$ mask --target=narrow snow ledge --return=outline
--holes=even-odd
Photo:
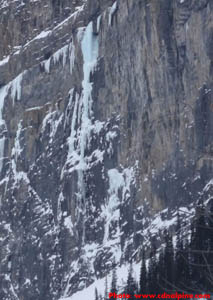
[[[62,27],[67,26],[71,23],[75,22],[76,19],[84,10],[85,3],[81,6],[76,7],[76,11],[60,23],[50,30],[45,29],[32,39],[27,42],[24,45],[20,46],[15,46],[13,49],[14,52],[10,55],[0,61],[0,67],[1,67],[11,62],[13,63],[13,57],[18,55],[22,56],[23,52],[27,50],[28,51],[30,51],[31,44],[40,42],[40,40],[44,40],[45,41],[41,41],[46,43],[45,40],[46,39],[52,36],[54,37],[57,41],[59,36],[60,38],[60,31],[64,28]],[[50,61],[49,60],[46,64],[46,70],[48,70],[48,63],[50,63]],[[70,69],[72,69],[73,65],[72,63],[70,65]],[[71,57],[71,63],[72,61],[73,63],[73,57]],[[70,52],[70,57],[71,55],[71,51],[69,48]],[[20,68],[19,73],[22,71]],[[1,6],[0,4],[0,8],[1,10]],[[41,61],[40,59],[39,64]],[[36,1],[38,0],[33,0]]]
[[[7,56],[7,57],[0,61],[0,66],[2,66],[6,64],[7,63],[8,63],[10,56]]]
[[[45,30],[40,33],[31,40],[28,42],[23,46],[24,48],[28,46],[30,44],[36,40],[44,39],[51,35],[56,31],[61,29],[65,24],[69,22],[72,18],[76,18],[79,13],[83,11],[84,7],[84,5],[77,7],[77,10],[64,20],[53,28],[52,30]]]
[[[49,30],[47,31],[43,31],[32,40],[32,41],[45,38],[53,32]]]

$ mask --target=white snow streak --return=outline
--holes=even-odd
[[[9,86],[5,86],[1,88],[0,91],[0,125],[4,125],[5,124],[5,120],[4,122],[2,114],[3,112],[4,101],[8,93]]]
[[[0,61],[0,66],[5,65],[9,60],[10,56],[7,56],[7,57]]]
[[[17,168],[16,164],[18,160],[18,158],[22,151],[20,144],[20,137],[22,128],[21,124],[21,120],[18,125],[18,129],[17,130],[15,139],[14,146],[12,150],[12,159],[11,161],[12,169],[14,176],[14,185],[15,185],[22,180],[23,180],[27,183],[29,183],[29,179],[26,173],[22,171],[18,171]]]
[[[99,34],[100,29],[101,19],[102,16],[100,16],[102,15],[98,16],[97,21],[97,31]]]
[[[37,35],[32,41],[40,39],[44,39],[45,38],[49,35],[50,35],[52,31],[43,31]]]
[[[17,131],[15,140],[14,145],[14,147],[12,151],[12,155],[14,155],[15,162],[17,163],[19,155],[21,154],[22,150],[20,145],[20,141],[19,141],[21,133],[22,125],[21,127],[21,123],[20,121],[18,125],[18,129]]]
[[[206,185],[204,188],[204,191],[208,191],[210,188],[211,187],[213,186],[213,179],[211,179]]]
[[[68,151],[68,156],[71,157],[74,151],[74,147],[76,138],[76,134],[75,127],[77,120],[77,114],[78,98],[75,102],[73,114],[72,118],[71,127],[71,134],[69,138],[68,139],[69,150]],[[72,89],[70,93],[70,102],[71,102],[73,97],[73,93],[74,89]]]
[[[1,137],[3,138],[0,138],[0,173],[1,171],[3,166],[4,152],[4,147],[6,138],[5,137]]]
[[[134,180],[134,169],[132,168],[125,168],[121,174],[117,169],[112,169],[108,171],[109,182],[108,197],[108,202],[106,205],[106,207],[102,207],[103,214],[105,215],[105,230],[103,242],[103,245],[106,245],[108,243],[109,233],[110,224],[111,222],[116,220],[118,221],[120,217],[120,211],[119,207],[120,201],[125,201],[126,197],[131,194],[130,193],[130,187],[132,182],[133,184]],[[117,236],[115,237],[119,238],[120,236],[120,229],[118,225],[117,230]],[[119,199],[119,191],[121,192],[122,198],[123,199]]]
[[[115,12],[117,8],[117,1],[115,1],[115,2],[110,9],[109,14],[109,27],[112,23],[112,17]]]
[[[9,86],[5,86],[0,89],[0,126],[5,126],[5,121],[3,119],[3,111],[4,101],[8,93]],[[0,140],[0,172],[2,171],[4,155],[4,147],[6,138],[5,137],[1,137]]]

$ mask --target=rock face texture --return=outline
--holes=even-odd
[[[213,2],[209,0],[119,0],[115,1],[107,0],[0,0],[0,214],[0,300],[56,300],[64,296],[69,296],[107,274],[111,268],[113,257],[119,265],[133,257],[136,261],[140,258],[141,245],[154,236],[165,226],[165,219],[171,225],[174,220],[173,216],[179,206],[188,211],[201,197],[205,202],[212,194],[213,147]]]

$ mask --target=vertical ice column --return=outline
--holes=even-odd
[[[3,166],[4,152],[5,138],[6,137],[2,137],[1,139],[0,137],[0,173],[1,171]]]
[[[87,167],[85,159],[85,150],[89,142],[90,135],[92,127],[92,123],[91,119],[92,115],[92,82],[90,82],[90,74],[94,69],[96,65],[98,56],[98,48],[99,46],[98,41],[98,37],[93,34],[93,25],[91,21],[86,28],[84,32],[83,37],[81,43],[81,47],[83,58],[83,75],[84,75],[82,83],[82,95],[80,101],[80,108],[79,110],[81,127],[79,137],[79,155],[78,178],[79,199],[78,210],[82,212],[85,223],[85,213],[86,209],[85,204],[85,188],[83,179],[84,173]],[[85,238],[85,226],[83,223],[83,234],[82,241],[84,244]]]
[[[15,78],[11,83],[11,95],[13,100],[13,104],[14,106],[15,99],[20,100],[21,98],[21,85],[23,77],[23,76],[25,72],[22,73]]]
[[[96,65],[98,56],[98,37],[93,34],[93,25],[91,21],[85,30],[81,45],[83,57],[83,70],[84,78],[82,84],[83,89],[81,102],[82,114],[81,119],[82,125],[81,123],[80,151],[81,159],[83,159],[86,146],[90,133],[91,128],[92,102],[91,94],[92,92],[92,84],[90,81],[90,75]]]
[[[5,126],[5,121],[3,120],[2,111],[3,111],[4,101],[7,95],[8,91],[8,86],[5,86],[0,89],[0,129],[4,128]],[[5,138],[4,136],[0,138],[0,173],[2,170],[3,164],[4,152]]]

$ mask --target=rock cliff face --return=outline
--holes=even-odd
[[[56,300],[64,296],[69,296],[91,284],[95,279],[104,277],[111,269],[113,257],[119,265],[132,258],[139,260],[142,242],[147,244],[151,237],[158,234],[158,230],[174,223],[177,207],[188,212],[200,198],[207,200],[211,195],[213,160],[213,2],[209,0],[119,0],[115,1],[107,0],[0,0],[0,11],[0,197],[0,300]]]

